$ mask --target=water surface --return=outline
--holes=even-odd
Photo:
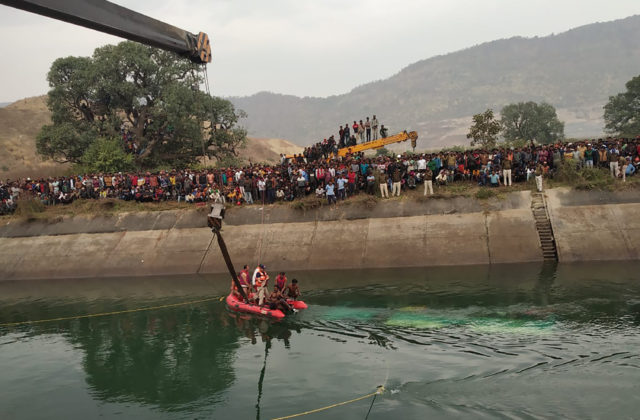
[[[203,418],[273,418],[309,410],[364,395],[384,384],[386,392],[375,400],[369,419],[404,418],[635,418],[640,404],[640,264],[605,263],[557,266],[515,265],[429,269],[289,273],[300,280],[309,309],[278,323],[228,313],[219,300],[174,308],[14,327],[0,327],[0,417],[13,419],[86,418],[188,419]],[[131,309],[223,295],[229,283],[225,277],[172,277],[168,278],[67,280],[0,282],[0,323]],[[372,399],[368,399],[299,418],[308,419],[364,419]]]

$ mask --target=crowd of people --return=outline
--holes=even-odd
[[[637,172],[640,161],[640,137],[632,139],[604,139],[513,148],[504,146],[490,150],[442,151],[434,153],[370,156],[361,153],[342,157],[305,157],[298,159],[286,159],[275,165],[253,164],[240,167],[215,168],[199,170],[187,169],[154,172],[102,173],[68,176],[0,181],[0,214],[11,213],[16,207],[17,200],[22,196],[34,197],[46,205],[68,204],[76,200],[88,200],[109,198],[141,202],[180,201],[189,202],[225,202],[241,205],[257,203],[270,204],[279,201],[291,201],[313,195],[333,203],[361,193],[385,197],[398,196],[404,191],[424,186],[424,195],[433,194],[433,186],[467,181],[490,187],[508,186],[535,178],[541,189],[543,177],[553,177],[563,162],[572,162],[576,168],[589,167],[607,168],[612,177],[624,180]]]
[[[336,141],[335,135],[331,135],[322,141],[305,148],[302,154],[294,156],[294,160],[299,162],[312,160],[327,159],[332,155],[337,154],[337,150],[341,148],[354,146],[359,143],[363,143],[378,140],[379,136],[385,139],[388,135],[388,129],[383,124],[379,124],[378,118],[374,114],[371,119],[367,117],[363,120],[354,120],[351,126],[347,123],[340,125],[338,132],[338,140]]]

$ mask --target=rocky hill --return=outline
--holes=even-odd
[[[624,90],[624,83],[640,73],[640,15],[620,20],[586,25],[560,34],[533,38],[518,37],[490,42],[445,55],[433,57],[410,65],[392,77],[360,86],[345,94],[323,98],[299,97],[263,92],[247,97],[230,98],[238,108],[244,109],[249,115],[247,125],[252,135],[286,138],[299,144],[306,145],[330,135],[342,124],[374,114],[394,132],[404,129],[418,130],[420,137],[418,148],[431,148],[464,143],[471,116],[490,107],[496,110],[509,103],[519,101],[547,101],[556,107],[565,123],[567,136],[594,136],[602,133],[602,108],[609,96]]]

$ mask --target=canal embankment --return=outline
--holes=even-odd
[[[468,197],[343,203],[333,210],[326,206],[303,210],[281,205],[232,208],[227,213],[223,234],[237,269],[246,264],[264,263],[271,270],[307,270],[396,267],[421,267],[533,262],[543,261],[543,252],[532,208],[532,197],[530,191],[519,191],[484,200]],[[218,246],[206,224],[206,210],[202,209],[66,217],[53,220],[11,220],[0,226],[0,279],[25,279],[222,273],[227,271]],[[578,191],[560,188],[545,191],[545,201],[560,261],[640,260],[640,208],[640,192]]]

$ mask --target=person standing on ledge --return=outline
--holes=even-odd
[[[387,183],[388,181],[388,177],[386,171],[385,173],[385,169],[381,169],[380,171],[379,178],[379,184],[380,188],[381,198],[389,198],[388,187]]]
[[[377,140],[378,138],[378,121],[375,114],[374,114],[371,122],[371,126],[373,131],[373,140]]]
[[[427,166],[426,165],[426,169],[424,171],[424,196],[427,196],[427,194],[432,195],[434,194],[433,189],[433,183],[432,181],[433,177],[433,173],[431,169]]]
[[[536,165],[535,174],[535,180],[538,193],[543,191],[543,169],[541,164]]]

